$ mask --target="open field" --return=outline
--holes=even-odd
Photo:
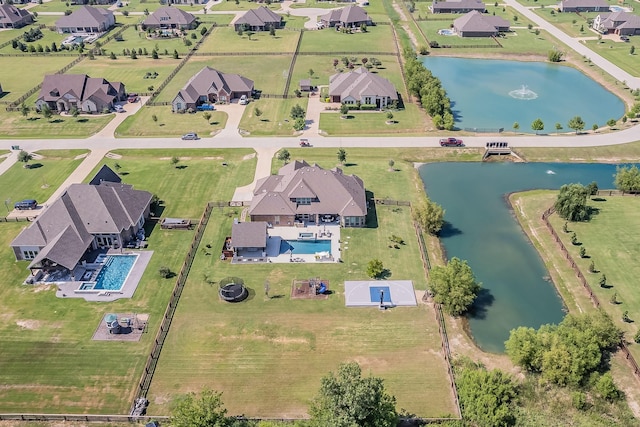
[[[283,99],[270,99],[264,98],[253,101],[247,105],[239,125],[239,128],[250,133],[253,136],[292,136],[295,132],[292,128],[294,121],[290,116],[291,108],[297,104],[306,110],[308,101],[307,97],[282,100]],[[257,107],[262,111],[262,115],[258,117],[254,114]]]
[[[637,77],[640,76],[640,71],[638,65],[640,58],[640,41],[638,37],[631,37],[629,42],[623,42],[616,40],[590,40],[586,42],[587,47],[593,50],[600,55],[618,66],[633,76]],[[635,52],[632,56],[630,52],[631,46],[635,46]]]
[[[297,31],[284,29],[278,29],[275,36],[271,36],[268,31],[256,32],[252,34],[250,40],[248,35],[244,34],[240,36],[234,31],[233,27],[218,27],[210,34],[197,51],[202,53],[221,52],[253,52],[257,53],[266,52],[294,53],[301,32]]]
[[[389,25],[381,25],[377,26],[369,26],[366,33],[358,32],[351,34],[345,34],[330,28],[322,30],[305,32],[301,43],[300,52],[333,52],[337,51],[354,52],[393,53],[396,51],[392,30]]]
[[[626,323],[621,320],[623,311],[627,311],[631,320],[640,321],[640,295],[637,291],[636,282],[640,269],[636,261],[640,253],[640,243],[630,231],[640,226],[640,199],[632,197],[610,196],[612,197],[594,197],[588,204],[597,211],[589,222],[570,223],[568,227],[571,232],[575,232],[580,243],[586,250],[589,258],[579,258],[579,246],[572,245],[570,241],[571,234],[561,232],[565,221],[556,215],[550,216],[550,221],[585,276],[600,302],[603,309],[608,312],[619,327],[625,331],[626,339],[632,342],[634,334],[639,330],[635,323]],[[640,345],[630,343],[629,348],[636,360],[640,362]],[[608,288],[601,288],[598,282],[602,274],[606,274]],[[598,273],[588,273],[588,266],[593,261]],[[615,292],[619,304],[613,304],[609,302]]]
[[[65,74],[87,74],[93,77],[100,77],[112,82],[121,82],[125,84],[127,92],[149,92],[149,86],[158,87],[176,67],[181,60],[163,56],[156,60],[146,57],[139,56],[136,60],[126,57],[119,56],[116,60],[112,60],[107,56],[96,56],[94,60],[85,59],[69,70]],[[145,78],[146,73],[155,73],[159,75],[154,79]],[[177,95],[177,91],[173,95]]]
[[[31,45],[32,46],[37,49],[39,45],[43,47],[49,46],[50,47],[54,42],[59,48],[63,40],[69,36],[68,34],[61,34],[55,31],[45,28],[41,29],[43,36],[42,38],[33,42],[26,42],[22,41],[29,49]],[[0,50],[0,54],[8,54],[23,53],[18,49],[14,49],[11,44],[9,44]],[[19,35],[27,31],[23,28]],[[51,53],[51,55],[55,55],[55,53]],[[63,52],[68,53],[68,50]]]
[[[130,26],[121,34],[123,41],[113,39],[102,46],[106,51],[107,57],[112,51],[119,57],[123,56],[123,49],[131,50],[146,49],[148,53],[147,57],[151,58],[151,53],[155,48],[162,55],[166,49],[171,56],[176,49],[180,55],[184,55],[189,52],[192,46],[186,46],[182,38],[175,37],[169,38],[147,38],[145,32],[138,31],[134,26]],[[193,44],[202,38],[200,34],[200,26],[197,29],[188,31],[187,39]],[[196,39],[191,39],[191,34],[196,34]]]
[[[2,88],[5,93],[0,100],[1,101],[14,101],[31,89],[41,83],[45,74],[51,74],[61,69],[73,61],[76,57],[46,56],[48,57],[24,56],[18,59],[14,57],[0,57],[0,69],[5,70],[9,70],[19,68],[20,73],[2,72]]]
[[[28,25],[18,29],[6,29],[0,32],[0,44],[5,42],[22,36],[26,32],[33,28],[37,28],[42,25],[52,26],[59,17],[60,16],[39,16],[33,24]],[[43,35],[50,30],[42,29]]]
[[[550,162],[622,162],[637,162],[640,157],[640,142],[624,144],[611,146],[591,147],[569,148],[554,147],[544,148],[518,148],[517,152],[523,156],[527,161]]]
[[[588,21],[592,20],[600,13],[596,12],[581,12],[580,14],[572,13],[562,13],[550,8],[546,8],[542,9],[534,9],[535,13],[540,16],[572,37],[597,37],[598,33],[590,29]]]
[[[19,112],[7,112],[3,109],[0,109],[0,138],[4,139],[13,138],[49,138],[53,139],[70,138],[86,138],[98,132],[113,118],[113,113],[104,115],[81,115],[77,119],[70,116],[53,115],[50,121],[33,112],[26,118]],[[24,102],[27,106],[32,106],[38,96],[37,93]]]
[[[203,112],[197,112],[193,114],[181,114],[173,113],[170,106],[159,106],[149,107],[145,106],[134,115],[127,117],[123,123],[117,128],[115,133],[117,137],[167,137],[174,136],[178,138],[182,135],[189,132],[195,132],[201,137],[206,137],[221,130],[225,127],[228,116],[227,113],[219,111],[210,111],[211,117],[207,123],[203,116]],[[185,144],[193,144],[197,147],[198,141],[185,141]],[[152,119],[155,114],[157,122]]]
[[[28,163],[31,168],[24,168],[24,163],[18,162],[0,176],[0,199],[8,205],[8,209],[13,210],[13,203],[25,199],[34,199],[43,204],[83,160],[76,157],[88,152],[85,150],[48,150],[35,153],[45,157],[43,159],[33,160]]]
[[[283,94],[286,78],[292,57],[284,55],[273,56],[213,57],[192,57],[176,75],[160,94],[156,101],[172,101],[178,92],[186,83],[192,77],[204,67],[209,66],[225,73],[236,73],[244,76],[254,81],[256,90],[271,94]]]
[[[88,175],[87,182],[104,163],[112,167],[117,162],[121,167],[120,173],[125,183],[134,184],[136,189],[144,189],[156,195],[166,203],[162,216],[191,218],[199,218],[207,202],[214,200],[230,200],[236,187],[250,183],[253,179],[256,160],[251,149],[224,150],[220,149],[200,149],[189,146],[183,149],[171,150],[116,150],[112,152],[123,157],[119,159],[106,159]],[[176,155],[181,159],[176,168],[170,164],[170,158]],[[197,144],[197,141],[185,141],[185,144]],[[160,173],[164,179],[157,179]],[[228,165],[222,166],[223,161]]]
[[[348,115],[348,119],[342,119],[340,112],[328,112],[320,114],[320,122],[319,129],[331,136],[338,135],[344,136],[349,135],[369,135],[373,136],[385,134],[392,134],[396,136],[400,134],[410,134],[414,136],[419,133],[423,133],[432,126],[426,115],[414,104],[406,104],[405,109],[398,111],[393,111],[393,118],[394,124],[387,124],[386,112],[365,112],[351,111]]]

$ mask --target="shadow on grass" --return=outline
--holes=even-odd
[[[366,228],[378,228],[377,207],[374,201],[374,193],[370,191],[365,190],[365,193],[368,207],[366,221]]]
[[[188,168],[188,166],[186,165],[179,165],[174,168],[181,170]]]
[[[44,166],[42,165],[44,164],[39,163],[35,163],[28,165],[27,169],[38,169]]]
[[[48,121],[53,124],[64,123],[64,120],[62,119],[56,119]]]
[[[85,123],[89,121],[87,118],[82,118],[75,120],[79,123]]]

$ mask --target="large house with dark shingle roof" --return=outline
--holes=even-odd
[[[213,103],[220,102],[227,103],[246,94],[247,98],[252,95],[254,88],[254,82],[248,78],[235,74],[231,74],[223,73],[207,66],[191,78],[183,88],[179,92],[172,102],[172,110],[175,112],[191,109],[195,110],[197,106],[206,103]]]
[[[360,178],[354,175],[345,175],[341,169],[337,168],[326,170],[317,165],[310,165],[304,161],[295,161],[282,167],[277,174],[261,179],[257,183],[249,210],[251,222],[264,221],[276,226],[293,226],[296,221],[303,221],[315,223],[321,223],[324,218],[338,219],[343,227],[364,227],[366,223],[367,207],[364,183]]]
[[[237,19],[233,23],[235,31],[241,30],[262,31],[268,31],[272,28],[277,29],[282,27],[282,16],[274,12],[267,7],[263,6],[255,9],[250,9]]]
[[[371,25],[372,21],[364,9],[358,6],[350,5],[340,9],[333,10],[320,17],[320,22],[326,27],[358,27],[362,25]]]
[[[143,21],[143,25],[147,28],[156,29],[192,29],[196,27],[198,23],[194,15],[175,7],[162,7],[151,14]]]
[[[100,33],[106,31],[115,25],[115,18],[113,12],[107,9],[88,6],[81,6],[68,16],[64,16],[56,21],[55,26],[58,32],[63,33]]]
[[[640,34],[640,16],[627,12],[620,11],[616,12],[599,14],[593,21],[593,28],[601,33],[606,34],[631,35],[636,35]]]
[[[453,21],[453,28],[460,37],[490,37],[495,36],[500,32],[509,31],[510,22],[498,16],[488,15],[484,15],[477,11],[472,11]]]
[[[36,109],[40,110],[46,104],[53,111],[69,111],[75,106],[80,112],[89,113],[94,113],[112,109],[117,102],[126,100],[126,92],[124,84],[117,82],[109,82],[103,78],[92,78],[84,74],[55,74],[46,76],[43,81],[39,96],[36,102]]]
[[[391,103],[398,100],[398,94],[392,83],[388,80],[374,73],[370,73],[364,67],[360,67],[352,71],[344,73],[338,73],[331,76],[329,80],[329,96],[332,102],[338,102],[346,104],[358,104],[375,105],[379,108],[384,108]]]
[[[29,269],[64,270],[73,270],[87,252],[101,247],[122,248],[129,241],[134,239],[144,224],[149,212],[152,194],[146,191],[135,190],[130,185],[102,180],[99,185],[83,184],[71,184],[65,192],[40,214],[33,223],[18,235],[11,244],[16,260],[30,260]]]
[[[447,0],[445,1],[434,1],[430,8],[433,14],[444,13],[466,13],[475,10],[482,13],[486,11],[485,3],[480,0]]]
[[[27,10],[16,8],[13,4],[0,4],[0,28],[20,28],[26,25],[28,25],[34,22],[33,16]]]
[[[559,9],[562,12],[589,12],[608,11],[610,7],[606,0],[563,0],[560,2]]]

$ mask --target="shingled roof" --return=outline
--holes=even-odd
[[[109,15],[113,16],[113,12],[103,8],[99,8],[83,5],[74,11],[69,15],[62,17],[56,21],[55,26],[58,28],[85,27],[99,27],[108,20]]]
[[[236,223],[232,225],[231,241],[234,248],[265,248],[267,244],[267,222],[256,221],[258,222],[248,222]]]
[[[350,5],[343,8],[333,10],[320,17],[321,20],[331,23],[340,23],[346,25],[350,25],[362,22],[368,22],[370,19],[365,10],[361,7],[354,5]]]
[[[509,27],[509,22],[498,16],[486,16],[475,10],[474,10],[467,13],[461,17],[454,20],[453,25],[457,32],[462,33],[466,32],[475,33],[486,33],[493,34],[497,32],[499,28]]]
[[[233,25],[241,25],[245,24],[251,27],[262,27],[269,24],[275,23],[279,23],[282,21],[282,17],[265,6],[260,7],[255,9],[251,9],[246,12],[235,21]]]
[[[41,99],[48,102],[54,102],[66,94],[72,95],[78,100],[83,101],[92,97],[96,97],[107,103],[112,102],[117,97],[119,88],[122,84],[118,82],[109,83],[105,78],[92,78],[84,74],[54,74],[50,75],[45,75],[38,99]]]
[[[174,24],[178,26],[189,26],[196,20],[195,16],[183,10],[176,7],[162,7],[155,11],[144,20],[142,24],[149,26],[149,25],[156,26]]]
[[[26,10],[17,8],[11,4],[3,3],[5,4],[0,4],[0,23],[5,24],[12,24],[11,26],[16,23],[20,22],[27,16],[31,17],[32,15]],[[30,21],[33,21],[32,17]]]
[[[279,170],[278,175],[272,175],[257,182],[253,200],[249,211],[251,215],[286,215],[312,213],[338,214],[342,216],[365,216],[367,211],[365,192],[363,181],[355,175],[344,175],[341,169],[337,168],[326,170],[315,164],[311,166],[306,161],[296,161],[286,165]],[[309,205],[297,204],[294,198],[307,197],[319,200]]]
[[[185,86],[180,90],[178,94],[185,102],[192,103],[197,102],[200,96],[212,93],[217,93],[223,91],[230,95],[233,92],[251,92],[255,86],[253,81],[237,74],[227,74],[206,66],[189,80]]]
[[[370,73],[364,67],[360,67],[350,72],[333,74],[330,78],[329,91],[329,96],[339,96],[343,99],[350,97],[360,100],[364,96],[368,95],[381,97],[386,96],[393,100],[398,100],[398,95],[396,89],[390,81],[374,73]]]

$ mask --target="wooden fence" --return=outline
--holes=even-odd
[[[575,262],[564,244],[551,224],[548,219],[555,211],[555,207],[552,207],[543,212],[542,219],[557,245],[558,245],[565,258],[576,275],[576,276],[583,287],[587,292],[592,302],[596,308],[600,308],[601,304],[585,277]],[[640,380],[640,369],[634,358],[629,351],[627,345],[622,339],[619,346],[626,359],[631,366],[633,372],[638,380]],[[614,190],[607,190],[602,193],[610,193],[615,192]]]

